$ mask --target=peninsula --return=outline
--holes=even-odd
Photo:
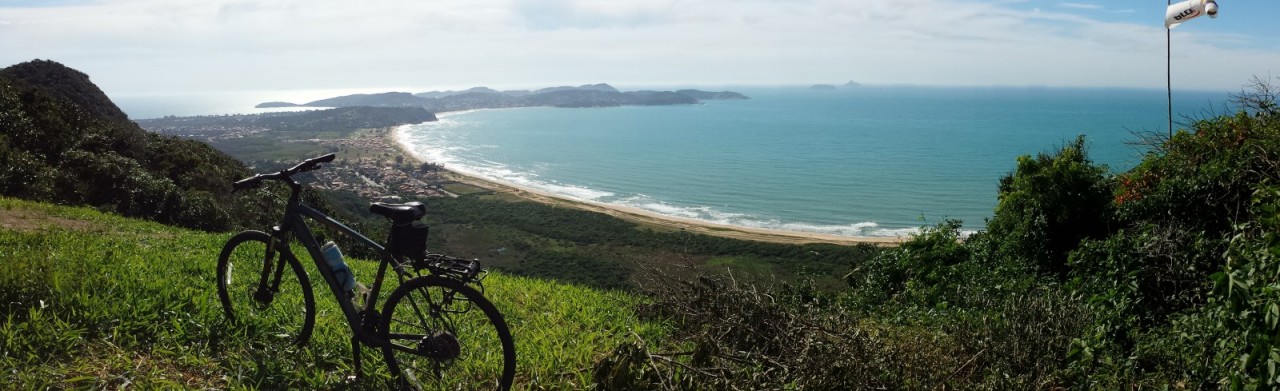
[[[536,90],[516,90],[500,91],[485,87],[476,87],[460,91],[433,91],[414,94],[403,92],[391,92],[372,94],[355,94],[330,98],[299,104],[287,102],[267,102],[259,104],[256,108],[293,107],[346,107],[359,106],[382,107],[421,107],[433,113],[481,109],[524,107],[604,107],[627,106],[683,105],[698,104],[705,100],[738,100],[750,98],[740,93],[729,91],[705,91],[693,89],[683,89],[676,91],[657,91],[653,90],[621,91],[605,83],[576,86],[565,86],[544,88]]]

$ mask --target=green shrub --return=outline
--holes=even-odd
[[[869,308],[879,307],[888,302],[904,305],[916,305],[928,307],[947,305],[950,294],[955,291],[955,284],[963,283],[955,267],[969,260],[970,251],[960,240],[961,221],[947,220],[934,227],[925,227],[910,239],[897,247],[885,250],[857,265],[845,278],[854,291],[853,297],[860,307]]]
[[[1280,318],[1280,295],[1275,294],[1278,270],[1275,207],[1279,199],[1272,184],[1280,178],[1280,130],[1273,121],[1272,100],[1265,98],[1252,105],[1253,111],[1193,121],[1190,131],[1180,132],[1159,145],[1134,169],[1118,176],[1114,200],[1117,222],[1123,229],[1106,238],[1084,240],[1069,256],[1069,288],[1086,299],[1094,320],[1088,333],[1073,342],[1068,372],[1072,382],[1090,388],[1106,389],[1138,387],[1217,388],[1234,381],[1234,388],[1275,388],[1280,355],[1274,318]]]
[[[0,194],[4,194],[31,199],[49,199],[56,194],[54,179],[58,176],[56,172],[52,167],[45,165],[40,156],[21,150],[8,149],[0,145]]]
[[[1223,271],[1214,275],[1216,299],[1225,310],[1218,312],[1219,320],[1237,339],[1236,352],[1242,359],[1232,378],[1232,388],[1273,389],[1280,387],[1280,327],[1280,265],[1280,186],[1270,185],[1258,190],[1254,195],[1252,212],[1257,216],[1256,220],[1238,225],[1227,253],[1227,262]]]
[[[690,276],[686,274],[645,286],[654,302],[641,306],[641,313],[676,326],[671,339],[661,344],[677,350],[652,350],[633,343],[623,344],[597,362],[594,380],[598,389],[724,390],[745,389],[799,389],[832,390],[916,388],[942,382],[959,365],[954,345],[938,341],[939,335],[933,331],[910,328],[899,329],[861,323],[860,319],[836,308],[813,308],[789,305],[776,300],[778,292],[772,288],[742,284],[722,276]]]
[[[1203,294],[1193,292],[1195,284],[1202,291],[1208,275],[1220,269],[1223,263],[1222,255],[1226,250],[1237,224],[1254,220],[1250,199],[1262,182],[1280,180],[1280,128],[1263,117],[1242,113],[1196,121],[1193,125],[1194,132],[1180,132],[1163,145],[1163,153],[1150,154],[1142,164],[1120,177],[1116,200],[1119,217],[1143,232],[1144,271],[1157,273],[1170,282],[1158,295],[1172,297],[1179,308],[1203,302]],[[1191,300],[1186,296],[1200,296]]]
[[[1057,285],[1045,284],[1015,292],[993,292],[983,295],[971,295],[967,311],[954,313],[943,327],[968,356],[975,358],[971,366],[973,387],[962,387],[1000,390],[1035,389],[1048,389],[1068,384],[1063,372],[1067,362],[1066,347],[1086,332],[1092,323],[1093,315],[1083,299]]]
[[[987,225],[995,255],[1014,261],[1028,262],[1037,266],[1043,272],[1058,275],[1065,275],[1068,254],[1082,239],[1103,237],[1112,230],[1112,208],[1113,182],[1106,177],[1107,167],[1092,164],[1085,150],[1085,138],[1081,136],[1055,154],[1040,154],[1034,158],[1026,155],[1019,157],[1016,170],[1000,180],[998,202],[994,215]]]

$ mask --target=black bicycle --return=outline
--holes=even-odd
[[[234,235],[220,252],[217,268],[218,293],[228,319],[262,333],[279,344],[306,345],[311,335],[317,311],[309,277],[289,245],[295,240],[304,248],[334,295],[353,334],[351,341],[356,375],[361,374],[360,345],[380,348],[399,388],[509,389],[514,377],[516,364],[514,342],[501,313],[484,297],[482,280],[487,273],[478,262],[426,252],[427,226],[419,221],[426,213],[425,205],[415,202],[400,204],[372,203],[370,212],[387,218],[393,226],[385,247],[300,201],[302,185],[293,179],[294,174],[315,170],[336,157],[329,153],[275,173],[260,174],[233,183],[236,191],[256,188],[266,180],[285,182],[292,189],[280,224],[266,232],[249,230]],[[306,224],[305,216],[376,251],[381,262],[371,287],[354,289],[340,252],[328,244],[322,245]],[[387,298],[379,313],[376,308],[388,269],[400,283]]]

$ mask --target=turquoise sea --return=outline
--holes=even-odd
[[[947,218],[962,220],[967,230],[981,230],[994,209],[998,179],[1014,169],[1016,156],[1055,150],[1079,134],[1087,134],[1092,159],[1120,172],[1138,163],[1145,149],[1127,144],[1137,139],[1133,132],[1167,132],[1164,90],[1042,88],[957,88],[897,86],[864,86],[851,89],[813,90],[803,87],[729,87],[750,96],[751,100],[715,101],[689,106],[586,108],[521,108],[441,114],[441,121],[402,128],[402,138],[420,157],[475,176],[541,190],[577,200],[637,207],[661,214],[732,225],[855,236],[899,236]],[[266,112],[251,106],[266,99],[303,101],[341,95],[350,91],[304,91],[287,94],[254,92],[209,94],[112,96],[131,118]],[[1228,92],[1174,91],[1175,128],[1185,117],[1200,118],[1227,112]]]
[[[1129,144],[1143,131],[1167,132],[1165,90],[1025,88],[863,87],[830,91],[799,87],[733,88],[753,99],[678,106],[589,108],[519,108],[443,114],[439,122],[404,127],[400,137],[418,156],[464,173],[553,193],[576,200],[636,207],[661,214],[730,225],[854,236],[898,236],[949,218],[962,220],[966,230],[982,230],[995,205],[998,179],[1014,169],[1017,156],[1055,150],[1081,133],[1087,136],[1091,158],[1120,172],[1137,164],[1146,149]],[[1174,92],[1175,123],[1227,112],[1228,92]]]

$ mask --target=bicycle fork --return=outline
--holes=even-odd
[[[278,243],[287,243],[287,233],[282,230],[279,226],[273,226],[270,241],[267,245],[263,261],[263,267],[258,286],[253,295],[254,300],[264,305],[270,305],[274,298],[275,293],[278,292],[286,262],[283,256],[277,257],[277,252],[276,247]],[[272,261],[274,258],[277,260],[274,266]]]

